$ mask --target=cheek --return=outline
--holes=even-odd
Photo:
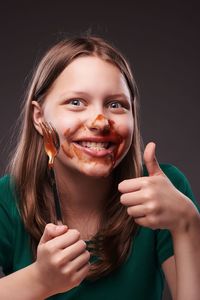
[[[61,144],[70,138],[73,134],[79,130],[82,125],[81,121],[77,118],[75,118],[70,116],[60,117],[55,120],[54,125],[57,130],[59,134]]]
[[[129,122],[125,122],[123,123],[119,126],[117,131],[121,137],[121,142],[116,150],[115,157],[115,162],[119,163],[127,153],[131,145],[133,137],[134,131],[134,125],[132,120]]]
[[[85,129],[84,125],[80,122],[76,122],[76,124],[73,124],[75,126],[72,126],[72,123],[71,121],[70,124],[69,124],[63,128],[63,130],[61,134],[62,138],[61,139],[61,147],[63,151],[64,155],[71,159],[75,156],[79,158],[77,159],[81,159],[84,160],[84,158],[81,151],[75,147],[73,143],[72,144],[73,138],[76,134],[76,132],[81,131],[81,132],[85,131]]]
[[[132,119],[130,120],[126,120],[119,125],[121,126],[118,126],[118,130],[117,130],[119,134],[122,138],[123,140],[122,142],[126,144],[132,143],[131,142],[133,137],[134,129],[134,124]]]
[[[66,109],[61,106],[55,105],[51,104],[53,105],[44,105],[43,110],[43,112],[44,120],[51,123],[57,130],[60,136],[61,137],[66,130],[70,128],[73,130],[76,130],[73,128],[76,128],[80,122],[79,119],[69,112],[66,112]]]

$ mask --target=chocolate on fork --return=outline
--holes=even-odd
[[[58,223],[63,223],[60,205],[60,201],[57,189],[55,174],[54,169],[54,160],[59,151],[60,145],[59,137],[56,131],[52,125],[48,122],[41,122],[40,125],[41,129],[42,129],[44,145],[45,151],[49,159],[48,161],[48,165],[53,193],[54,197],[55,209],[57,220]]]

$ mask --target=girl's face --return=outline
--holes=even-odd
[[[117,67],[95,56],[87,56],[75,59],[69,66],[68,65],[54,83],[49,92],[42,107],[43,113],[43,120],[52,124],[59,134],[61,147],[58,155],[56,159],[56,167],[59,167],[76,170],[88,176],[101,177],[108,176],[114,167],[121,161],[128,151],[132,141],[133,131],[133,119],[130,93],[124,77]]]

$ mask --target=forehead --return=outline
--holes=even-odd
[[[87,90],[87,92],[101,92],[110,93],[114,92],[117,93],[124,92],[129,98],[130,94],[125,78],[117,66],[98,57],[94,56],[85,56],[77,58],[73,61],[66,67],[53,84],[52,88],[58,90],[65,92],[65,90],[81,90],[79,89]]]

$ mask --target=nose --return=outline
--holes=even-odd
[[[104,115],[100,114],[98,115],[93,119],[91,119],[88,123],[88,127],[91,131],[99,133],[104,133],[104,134],[109,132],[110,130],[110,125],[109,121]]]

